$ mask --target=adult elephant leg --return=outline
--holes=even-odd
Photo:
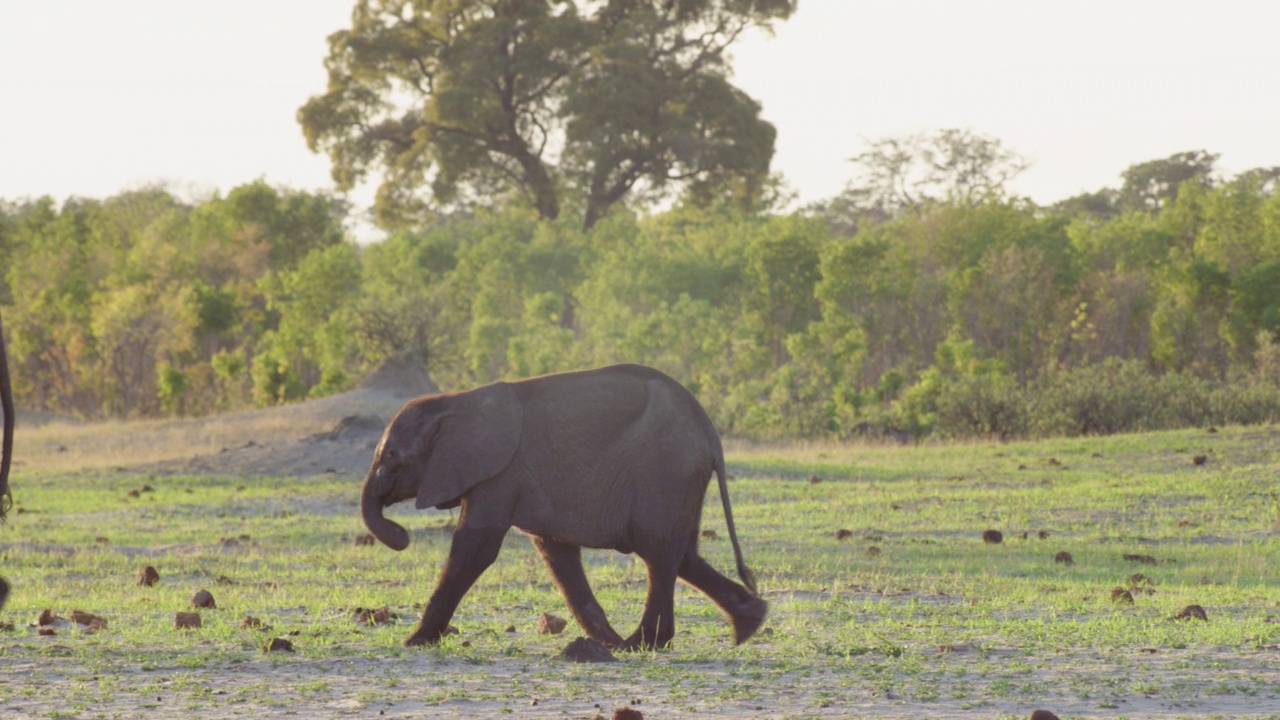
[[[484,528],[466,528],[461,521],[454,535],[449,555],[436,588],[427,604],[418,628],[403,644],[410,646],[436,644],[444,634],[449,622],[462,598],[480,576],[497,558],[508,528],[504,527]]]
[[[743,586],[720,573],[707,563],[697,552],[696,540],[690,544],[679,571],[679,577],[711,598],[729,619],[734,630],[735,642],[739,644],[747,640],[759,630],[767,615],[767,602],[753,594]]]
[[[612,628],[588,583],[581,559],[581,550],[579,546],[560,542],[547,538],[534,536],[533,541],[574,617],[589,637],[612,648],[622,645],[623,641],[619,634]]]

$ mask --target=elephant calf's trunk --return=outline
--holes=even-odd
[[[364,521],[369,530],[378,540],[395,550],[400,551],[404,550],[409,544],[409,534],[404,527],[386,518],[383,513],[384,502],[371,490],[371,483],[367,481],[361,498],[361,510]]]

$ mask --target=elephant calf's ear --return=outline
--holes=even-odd
[[[507,383],[498,383],[456,395],[441,420],[425,468],[425,476],[419,486],[416,507],[422,509],[439,505],[458,498],[474,485],[498,474],[510,463],[519,445],[522,429],[523,410],[515,391]]]

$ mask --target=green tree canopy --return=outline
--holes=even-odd
[[[478,197],[522,196],[543,219],[555,219],[569,206],[589,229],[616,203],[628,196],[663,197],[677,186],[723,185],[729,176],[764,184],[774,149],[775,129],[760,117],[760,105],[730,83],[726,50],[750,28],[765,28],[794,12],[795,0],[358,0],[350,27],[329,36],[328,91],[309,100],[297,114],[312,150],[329,154],[336,185],[347,190],[374,172],[381,174],[376,206],[383,225],[429,217],[435,209],[465,206]],[[418,194],[424,185],[430,188],[430,202]]]

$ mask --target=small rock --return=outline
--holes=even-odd
[[[296,651],[291,641],[285,638],[277,637],[267,640],[262,647],[263,653],[272,652],[283,652],[294,653]]]
[[[619,662],[609,649],[599,642],[588,638],[579,637],[567,645],[561,652],[561,657],[574,662],[587,663],[598,663]]]
[[[1174,615],[1174,619],[1182,620],[1195,619],[1207,621],[1207,615],[1202,606],[1193,604],[1185,607],[1180,610]]]
[[[149,565],[139,570],[137,580],[137,585],[148,587],[154,586],[160,578],[158,572],[154,566]]]
[[[1074,562],[1073,556],[1067,551],[1059,551],[1054,557],[1055,563],[1069,564],[1073,564]]]
[[[567,626],[567,621],[564,619],[549,613],[543,613],[539,618],[537,629],[537,634],[560,634]]]
[[[214,598],[210,592],[204,589],[202,589],[194,593],[190,600],[190,604],[194,607],[199,608],[206,608],[211,609],[216,608],[216,604]]]
[[[982,537],[983,541],[988,544],[998,544],[1003,542],[1003,535],[999,530],[990,529],[983,532]]]
[[[191,612],[175,612],[174,625],[175,629],[187,629],[200,628],[202,624],[201,616],[197,613]]]

